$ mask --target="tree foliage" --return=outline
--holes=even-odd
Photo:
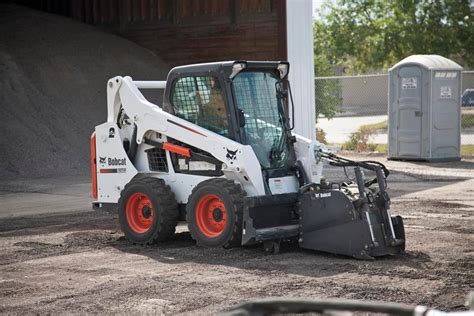
[[[336,0],[335,2],[327,1],[322,7],[314,23],[315,72],[317,76],[331,75],[335,74],[335,70],[343,68],[345,72],[349,74],[371,72],[385,70],[400,60],[412,54],[438,54],[454,60],[466,68],[474,67],[474,15],[469,6],[469,0],[351,0]]]
[[[315,88],[316,106],[315,110],[316,116],[316,121],[320,114],[327,118],[333,118],[340,109],[342,105],[342,100],[341,93],[342,95],[341,87],[338,79],[317,79],[315,82]]]

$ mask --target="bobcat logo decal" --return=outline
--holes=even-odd
[[[227,148],[225,149],[227,149],[227,153],[226,158],[229,160],[234,160],[236,159],[236,155],[238,151],[239,150],[232,151]]]
[[[106,162],[106,157],[99,157],[99,163],[101,164],[105,164]]]

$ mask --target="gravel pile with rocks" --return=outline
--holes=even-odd
[[[125,39],[71,19],[13,5],[0,5],[0,111],[2,119],[0,125],[0,179],[51,177],[77,175],[86,177],[89,173],[89,139],[94,126],[106,120],[106,84],[108,79],[117,75],[128,75],[140,80],[164,80],[169,69],[167,65],[151,52]],[[156,93],[152,102],[160,102]]]

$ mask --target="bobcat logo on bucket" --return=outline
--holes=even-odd
[[[227,148],[225,149],[227,149],[227,153],[226,158],[229,160],[234,160],[236,159],[236,155],[238,150],[232,151]]]

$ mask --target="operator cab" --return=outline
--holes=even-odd
[[[295,156],[292,144],[291,127],[289,121],[288,108],[292,107],[290,86],[287,77],[289,69],[289,62],[253,62],[236,61],[199,64],[173,68],[168,75],[163,105],[164,110],[181,118],[228,138],[243,144],[252,146],[255,153],[267,178],[279,177],[294,174]]]

